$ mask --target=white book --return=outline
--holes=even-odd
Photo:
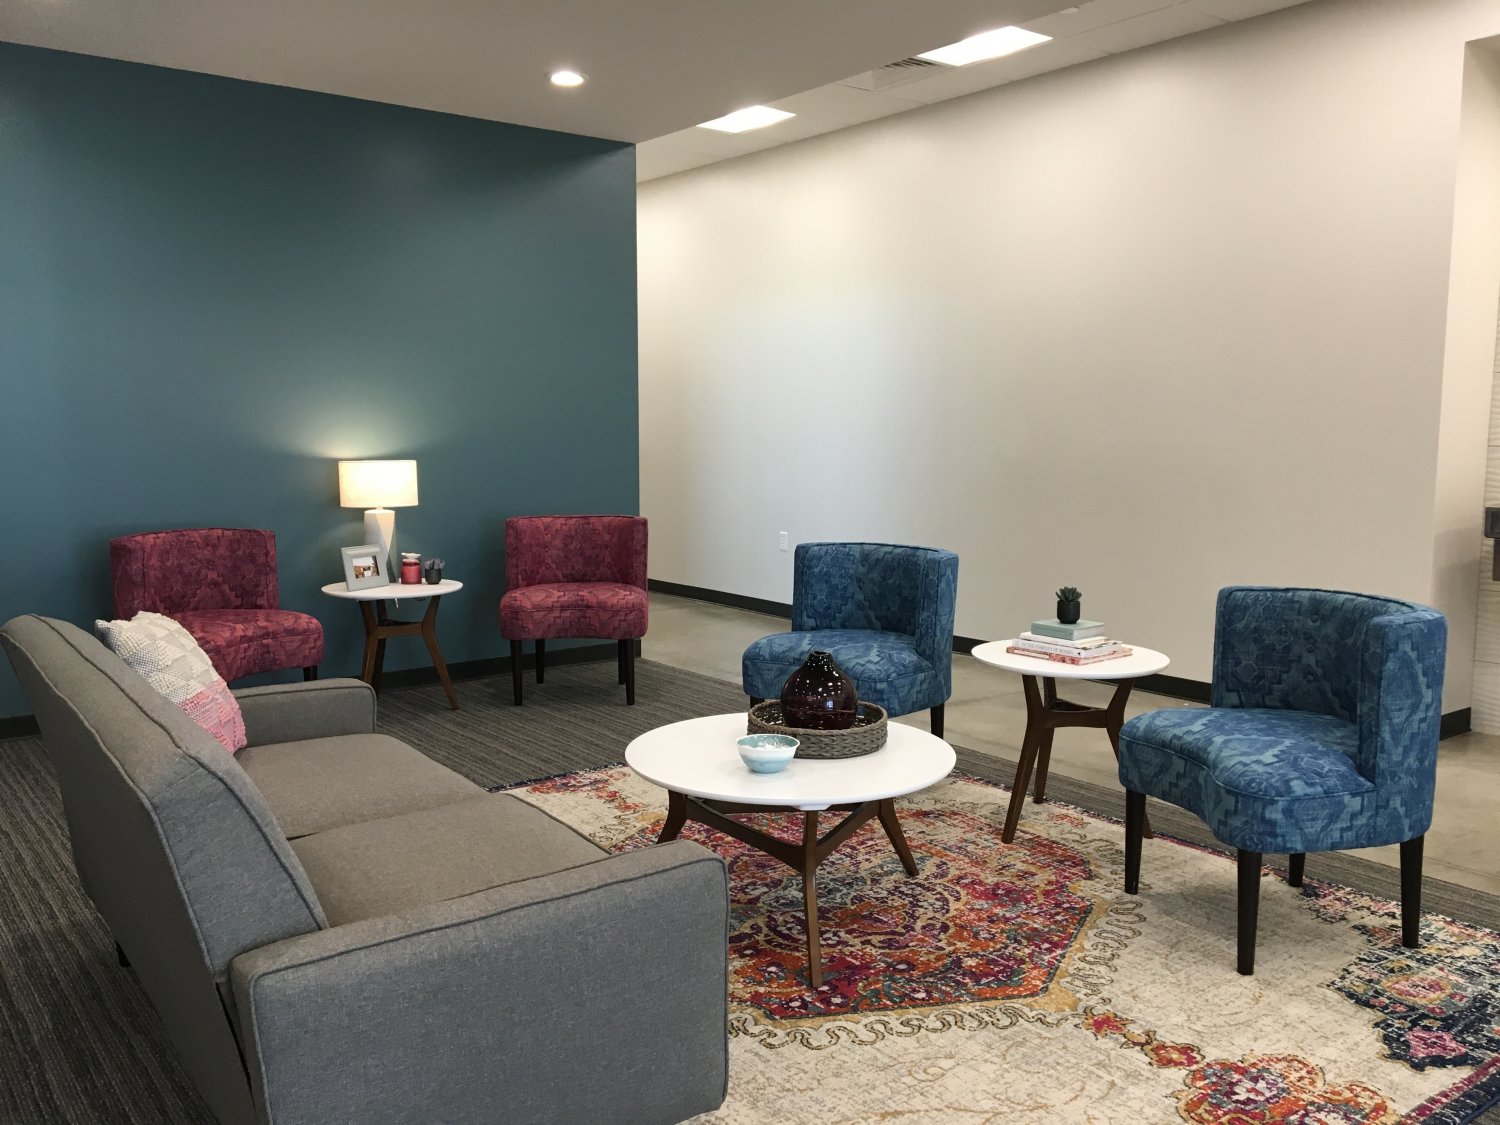
[[[1034,639],[1030,636],[1024,634],[1014,641],[1012,647],[1036,652],[1042,654],[1086,658],[1099,657],[1126,650],[1126,646],[1118,642],[1105,640],[1103,644],[1082,647],[1046,638]]]
[[[1097,637],[1071,641],[1030,632],[1024,632],[1019,635],[1019,640],[1073,649],[1084,652],[1110,645],[1118,645],[1118,642],[1105,637]]]

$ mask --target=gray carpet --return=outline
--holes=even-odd
[[[0,741],[0,1098],[0,1122],[135,1123],[207,1123],[213,1120],[177,1065],[154,1013],[129,971],[118,968],[109,935],[76,884],[54,778],[39,739]],[[632,736],[669,721],[742,708],[744,699],[735,686],[647,661],[638,662],[638,704],[626,708],[613,663],[557,667],[540,688],[528,679],[525,707],[511,706],[508,679],[473,680],[458,685],[463,711],[451,712],[435,685],[390,690],[381,699],[381,728],[488,788],[619,762]],[[1398,886],[1394,870],[1356,857],[1312,856],[1307,874],[1394,898]],[[1500,929],[1500,898],[1429,879],[1425,889],[1427,908]],[[1106,815],[1120,815],[1120,793],[1053,775],[1049,796]],[[1211,844],[1191,817],[1153,803],[1151,814],[1157,831]],[[959,748],[959,766],[968,774],[1004,784],[1011,768],[998,759]],[[1500,1125],[1500,1112],[1491,1110],[1477,1120],[1487,1125]]]

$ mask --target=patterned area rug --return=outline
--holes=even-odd
[[[1262,885],[1257,976],[1235,973],[1235,867],[1222,855],[1165,838],[1145,841],[1141,895],[1122,893],[1123,833],[1118,823],[1062,805],[1028,805],[1013,845],[1000,842],[1008,791],[958,775],[897,804],[920,874],[909,880],[876,821],[860,829],[817,873],[826,983],[808,987],[800,876],[772,858],[694,823],[683,832],[726,858],[731,884],[731,1081],[725,1107],[703,1120],[731,1122],[947,1120],[1054,1122],[1187,1122],[1193,1125],[1460,1125],[1500,1098],[1500,934],[1433,915],[1425,917],[1421,950],[1401,948],[1395,904],[1310,878],[1300,891],[1268,872]],[[664,817],[664,793],[621,767],[576,773],[511,789],[613,851],[652,843]],[[801,820],[772,814],[753,818],[759,827],[791,838]]]

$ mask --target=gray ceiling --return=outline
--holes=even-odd
[[[739,156],[1304,2],[1300,0],[1013,0],[272,0],[0,0],[0,40],[22,43],[638,143],[638,179],[650,179]],[[870,92],[839,81],[976,33],[1014,23],[1053,37],[1053,41],[1002,59],[937,73],[912,84]],[[798,116],[771,128],[731,136],[695,128],[698,123],[752,104],[773,104]],[[551,87],[546,75],[561,67],[581,70],[590,80],[578,90]]]
[[[0,5],[0,39],[632,142],[659,137],[750,104],[772,101],[1004,24],[1022,22],[1058,8],[1067,0],[425,0],[5,0]],[[546,75],[557,67],[572,67],[590,76],[586,87],[568,92],[551,87]]]

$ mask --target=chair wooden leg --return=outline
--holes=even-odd
[[[618,677],[617,682],[622,685],[626,683],[626,673],[625,669],[627,653],[627,647],[631,642],[626,639],[620,639],[617,643],[617,669]]]
[[[522,687],[523,677],[522,660],[523,656],[521,640],[510,640],[510,646],[514,705],[518,706],[522,705]]]
[[[938,704],[930,709],[930,730],[933,735],[939,738],[944,737],[945,704]]]
[[[544,639],[539,638],[534,643],[535,655],[535,677],[536,683],[540,685],[544,682],[544,663],[545,643]]]
[[[635,705],[635,663],[634,644],[633,640],[626,640],[624,652],[625,666],[625,681],[627,705]]]
[[[302,669],[304,681],[314,681],[318,679],[318,668],[315,664],[311,666],[306,666]]]
[[[1402,945],[1407,948],[1418,948],[1420,942],[1422,867],[1424,836],[1419,836],[1400,844],[1402,931]]]
[[[1237,970],[1242,975],[1253,975],[1254,969],[1260,878],[1263,860],[1262,853],[1241,849],[1237,851],[1238,871]]]
[[[1287,881],[1289,886],[1296,888],[1302,887],[1304,874],[1306,853],[1293,853],[1288,856],[1288,870]]]
[[[1125,892],[1133,895],[1139,893],[1139,880],[1145,819],[1145,793],[1126,791],[1125,844]]]

